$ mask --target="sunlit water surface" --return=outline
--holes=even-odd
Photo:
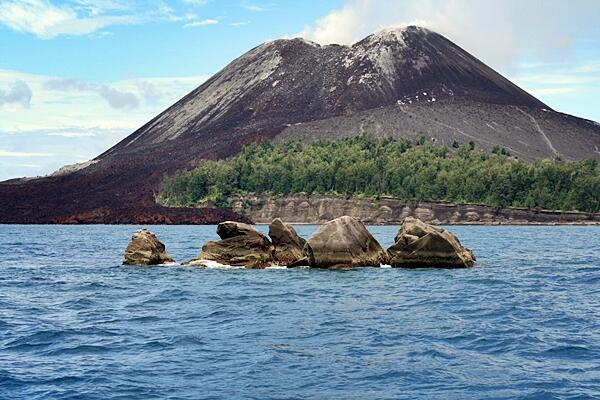
[[[204,269],[180,267],[121,267],[122,254],[135,226],[0,226],[0,397],[4,399],[297,399],[469,399],[474,398],[579,399],[600,397],[600,227],[451,227],[464,244],[476,251],[479,265],[469,270],[411,270],[366,268],[347,271]],[[216,238],[214,226],[151,226],[178,262],[194,258],[205,241]],[[385,248],[390,245],[398,227],[368,227]],[[298,225],[298,231],[306,238],[316,227]]]

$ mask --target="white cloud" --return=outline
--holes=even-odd
[[[254,4],[243,4],[242,7],[247,10],[255,12],[261,12],[269,10],[266,7]]]
[[[512,79],[520,84],[527,86],[528,85],[536,85],[552,83],[554,85],[584,85],[592,83],[600,82],[600,77],[595,74],[589,74],[581,73],[577,74],[574,72],[565,72],[554,71],[545,73],[517,75]]]
[[[90,159],[103,152],[154,117],[209,78],[205,75],[181,77],[152,77],[123,80],[99,84],[74,80],[64,80],[62,88],[48,88],[48,82],[61,82],[59,78],[0,69],[0,87],[11,87],[12,83],[18,80],[25,82],[31,89],[35,96],[28,109],[17,103],[5,103],[0,110],[0,149],[4,152],[0,159],[0,180],[26,175],[41,175],[49,173],[64,165]],[[106,98],[94,89],[98,86],[122,93],[128,93],[138,98],[139,104],[137,108],[114,108]],[[41,165],[36,169],[20,169],[13,163],[19,153],[22,163]],[[41,157],[50,152],[56,157]]]
[[[38,164],[30,164],[20,163],[16,163],[15,166],[21,168],[41,168],[42,166]]]
[[[139,100],[136,94],[129,92],[118,90],[106,84],[102,84],[88,83],[72,79],[50,79],[45,84],[46,88],[51,90],[74,91],[87,91],[96,93],[107,101],[107,102],[111,107],[116,109],[127,108],[135,108],[139,107]]]
[[[229,24],[230,26],[237,27],[248,25],[251,22],[247,21],[240,21],[236,22],[233,22]]]
[[[25,82],[35,95],[35,100],[29,109],[24,108],[18,104],[7,103],[3,105],[3,116],[0,120],[0,133],[39,130],[60,130],[67,127],[134,130],[204,82],[209,77],[204,75],[181,77],[157,77],[139,78],[103,83],[86,82],[74,79],[59,78],[0,69],[0,87],[6,87],[18,80]]]
[[[191,22],[184,25],[184,28],[191,28],[205,26],[210,25],[214,25],[219,23],[219,21],[215,19],[203,19],[205,20],[200,20]]]
[[[20,80],[16,80],[11,85],[10,89],[4,90],[0,89],[0,106],[6,103],[16,103],[20,105],[25,108],[29,108],[32,96],[32,92],[30,88],[24,81]]]
[[[600,77],[595,66],[600,65],[592,61],[591,63],[582,65],[576,62],[544,63],[527,63],[524,65],[519,65],[519,70],[510,77],[512,81],[532,94],[551,104],[550,100],[563,99],[568,103],[572,102],[573,96],[585,97],[585,94],[592,95],[600,91]]]
[[[139,80],[136,84],[143,97],[148,104],[157,104],[164,95],[164,94],[157,85],[147,81]]]
[[[183,0],[183,3],[191,5],[198,6],[205,5],[207,2],[207,0]]]
[[[40,157],[50,157],[56,155],[54,154],[50,153],[46,153],[24,152],[10,151],[2,150],[0,148],[0,157],[14,157],[19,158]]]
[[[46,134],[49,136],[57,136],[69,138],[89,137],[93,137],[97,135],[96,134],[92,132],[83,132],[71,131],[73,132],[65,131],[60,131],[58,132],[50,132]]]
[[[49,90],[55,91],[95,93],[106,101],[109,106],[115,109],[130,109],[140,107],[141,103],[140,99],[144,99],[145,103],[149,105],[159,104],[164,97],[170,95],[160,87],[166,83],[152,82],[162,78],[141,79],[132,81],[134,85],[128,82],[126,89],[117,88],[117,86],[123,87],[123,82],[110,85],[87,82],[74,79],[57,78],[53,78],[44,82],[44,87]],[[173,78],[180,81],[183,78]]]
[[[127,108],[139,108],[139,100],[137,96],[133,93],[126,92],[115,89],[107,85],[101,85],[98,90],[98,93],[108,102],[111,107],[116,109]]]
[[[0,2],[0,23],[18,32],[30,33],[44,39],[49,39],[62,35],[86,35],[100,31],[99,34],[108,34],[101,29],[116,25],[129,25],[157,21],[178,22],[198,19],[196,15],[191,12],[181,16],[175,10],[162,0],[153,0],[149,6],[148,2],[129,0],[68,0],[59,5],[55,0],[6,0]],[[199,5],[205,2],[189,0],[185,3],[192,5]],[[204,20],[205,24],[213,23],[213,19]],[[198,26],[202,25],[202,21],[198,21]]]
[[[141,18],[134,15],[104,15],[100,13],[104,10],[97,8],[87,8],[87,15],[79,15],[74,8],[63,6],[56,6],[48,1],[40,0],[13,0],[0,3],[0,22],[12,29],[19,32],[31,33],[41,38],[47,39],[62,35],[85,35],[111,25],[132,24],[141,22]]]
[[[537,88],[529,89],[528,92],[537,97],[546,97],[560,95],[571,94],[576,93],[580,91],[580,89],[576,87],[552,87],[548,88]]]
[[[379,29],[390,26],[416,24],[425,26],[444,35],[493,66],[497,67],[512,67],[526,54],[541,59],[555,60],[567,55],[576,37],[594,32],[600,33],[600,8],[596,0],[572,0],[568,2],[557,0],[538,1],[534,0],[504,0],[499,2],[463,0],[440,1],[432,0],[405,0],[401,2],[385,0],[349,0],[340,8],[332,11],[312,25],[305,28],[301,35],[320,43],[352,43]]]
[[[596,62],[594,63],[590,63],[578,66],[575,70],[578,73],[600,73],[600,62]]]
[[[90,15],[99,15],[111,11],[131,11],[132,7],[131,1],[125,0],[73,0],[75,8],[80,9],[87,11]]]

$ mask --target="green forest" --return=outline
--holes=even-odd
[[[561,210],[600,212],[600,169],[598,161],[593,159],[571,162],[556,160],[544,160],[528,162],[513,157],[505,148],[495,148],[490,154],[477,149],[473,143],[461,144],[454,142],[451,147],[430,145],[422,138],[413,144],[407,139],[378,138],[364,136],[330,141],[273,143],[268,141],[246,147],[241,153],[228,160],[203,160],[193,170],[178,173],[164,182],[158,201],[168,206],[193,206],[210,200],[219,206],[226,206],[229,195],[262,194],[278,195],[289,194],[333,194],[351,196],[387,196],[410,200],[448,201],[460,203],[478,203],[504,207],[509,206]]]

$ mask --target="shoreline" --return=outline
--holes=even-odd
[[[393,226],[400,225],[406,216],[412,216],[434,225],[463,226],[600,226],[600,213],[520,208],[505,208],[473,203],[459,203],[406,200],[389,197],[347,197],[336,195],[295,195],[277,197],[249,195],[244,197],[236,196],[228,199],[232,207],[218,208],[206,203],[201,207],[168,207],[157,205],[151,208],[138,209],[134,212],[130,209],[111,209],[107,207],[73,215],[58,216],[39,221],[32,218],[10,218],[1,222],[0,225],[129,225],[133,226],[146,225],[214,225],[227,220],[250,223],[258,225],[269,224],[274,218],[280,218],[283,222],[299,225],[319,225],[343,215],[349,215],[362,221],[365,225],[382,226]]]
[[[499,223],[501,222],[491,223],[482,222],[476,223],[460,222],[462,223],[441,223],[438,225],[457,226],[485,226],[489,227],[508,226],[514,227],[543,226],[583,226],[588,227],[600,226],[600,222],[561,222],[551,223],[529,222]],[[398,226],[402,224],[394,222],[395,223],[367,223],[364,225],[373,226]],[[287,221],[287,220],[283,222],[295,225],[320,225],[320,223],[306,222],[301,222]],[[251,225],[267,226],[270,224],[266,222],[260,222],[254,223]]]
[[[84,223],[0,223],[0,226],[8,226],[12,225],[19,226],[134,226],[132,227],[141,226],[214,226],[218,223],[209,224],[169,223],[137,223],[133,222],[129,223],[105,223],[101,222],[93,223],[86,222]],[[530,222],[484,223],[486,222],[470,223],[465,222],[459,223],[440,223],[435,225],[460,226],[480,226],[493,227],[508,226],[515,227],[544,226],[546,227],[557,226],[591,227],[600,226],[600,222],[591,222],[583,221],[581,222],[560,222],[552,223]],[[372,226],[398,226],[402,223],[392,222],[394,223],[365,223],[365,225]],[[304,222],[284,221],[293,225],[321,225],[321,223],[313,222]],[[249,225],[269,226],[268,222],[258,222]]]
[[[321,224],[342,215],[348,215],[356,218],[369,225],[400,225],[406,216],[415,217],[425,222],[436,225],[495,226],[507,225],[516,226],[527,226],[538,225],[542,226],[565,225],[591,226],[600,225],[600,213],[530,209],[526,208],[505,208],[479,204],[405,200],[390,197],[370,198],[347,197],[332,195],[296,195],[273,197],[266,195],[255,196],[250,195],[242,197],[238,196],[229,198],[233,211],[248,218],[257,224],[267,223],[279,217],[283,222],[297,224]]]

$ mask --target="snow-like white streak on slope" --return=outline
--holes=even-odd
[[[210,85],[175,108],[171,114],[165,114],[153,124],[152,129],[160,128],[161,134],[154,138],[153,142],[157,143],[176,138],[192,124],[197,125],[219,118],[225,114],[241,95],[248,92],[256,85],[268,78],[279,67],[281,60],[279,52],[275,49],[263,50],[272,46],[272,42],[263,44],[234,62],[230,68],[226,68]],[[140,135],[127,144],[132,144]]]
[[[515,107],[517,110],[526,116],[530,118],[531,121],[534,125],[536,129],[542,136],[544,140],[547,144],[556,157],[560,157],[560,154],[553,145],[549,138],[541,128],[541,127],[536,119],[530,114],[518,107]]]

